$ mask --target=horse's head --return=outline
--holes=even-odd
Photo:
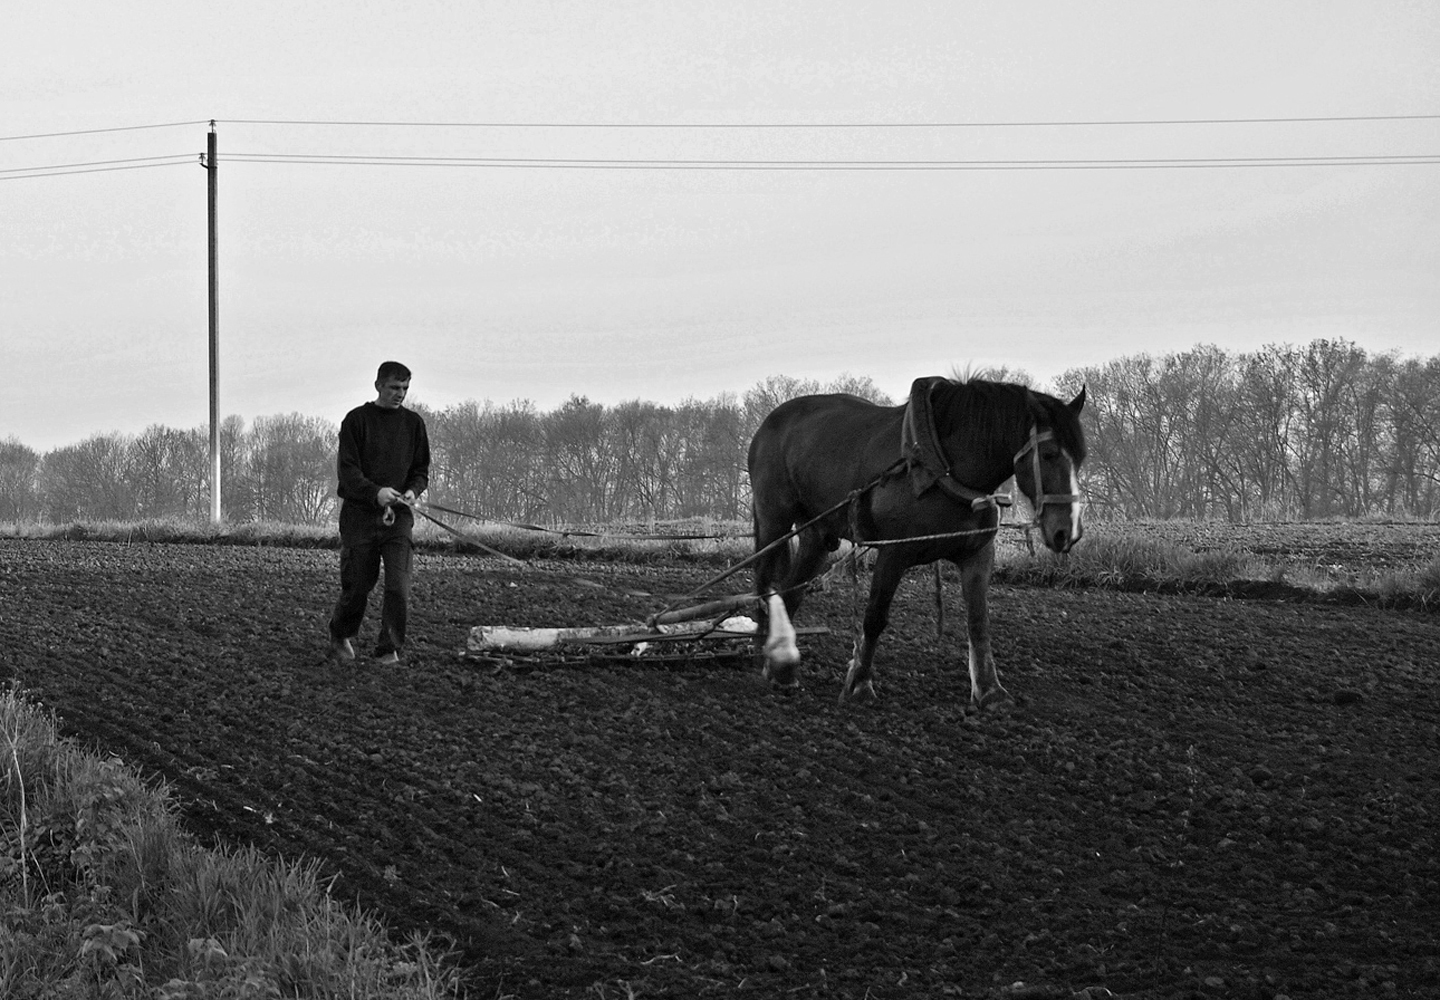
[[[1079,394],[1067,404],[1045,394],[1028,393],[1031,424],[1028,441],[1014,455],[1013,466],[1017,485],[1031,501],[1044,544],[1057,553],[1067,552],[1083,535],[1081,516],[1082,506],[1078,474],[1085,457],[1085,440],[1079,417],[1085,401],[1085,391],[1083,387]]]

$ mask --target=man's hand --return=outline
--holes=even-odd
[[[407,489],[402,495],[402,500],[407,504],[413,504],[416,500],[416,496],[413,490]]]
[[[378,492],[377,497],[377,504],[383,507],[389,507],[403,498],[400,492],[390,487],[381,487]]]

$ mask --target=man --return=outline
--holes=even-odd
[[[369,595],[378,580],[383,562],[385,576],[380,629],[374,653],[380,664],[398,664],[405,638],[412,567],[414,516],[409,506],[427,487],[430,456],[427,430],[422,416],[403,407],[412,372],[399,362],[387,361],[379,366],[375,383],[377,398],[350,411],[343,420],[338,434],[338,494],[342,499],[339,521],[341,594],[329,622],[332,653],[339,662],[353,662],[356,655],[351,641],[358,635]]]

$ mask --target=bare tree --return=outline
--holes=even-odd
[[[1381,511],[1434,515],[1440,508],[1440,357],[1401,359],[1393,354],[1373,356],[1345,340],[1318,340],[1304,346],[1267,345],[1251,353],[1231,354],[1208,344],[1158,358],[1140,354],[1066,372],[1056,382],[1062,396],[1088,389],[1084,421],[1091,446],[1084,485],[1091,501],[1115,513],[1144,517],[1230,518],[1352,516]],[[485,517],[577,522],[690,517],[740,518],[750,508],[744,456],[755,428],[776,406],[799,395],[842,391],[893,406],[869,378],[846,373],[828,384],[784,375],[769,376],[744,393],[668,406],[634,400],[609,408],[574,394],[558,410],[542,414],[527,400],[501,406],[471,401],[436,412],[424,410],[432,441],[431,496]],[[135,440],[104,434],[40,456],[13,439],[0,443],[0,517],[111,518],[187,515],[204,518],[208,507],[208,446],[203,429],[180,431],[153,425]],[[220,434],[224,511],[230,520],[322,521],[333,515],[335,426],[296,413],[258,419],[248,433],[239,416],[226,417]],[[1032,384],[1026,373],[1000,367],[968,374]]]
[[[331,519],[335,510],[337,426],[328,420],[292,413],[287,415],[256,418],[246,441],[246,485],[250,491],[251,507],[257,519],[288,523],[319,524]]]
[[[129,450],[129,474],[134,492],[136,515],[140,517],[182,517],[196,516],[203,512],[208,492],[208,444],[201,430],[181,431],[158,425],[152,425],[131,443]]]
[[[1317,340],[1310,343],[1300,355],[1296,373],[1298,420],[1292,444],[1299,495],[1300,515],[1307,519],[1351,512],[1346,501],[1346,485],[1343,480],[1342,457],[1355,415],[1347,406],[1347,387],[1355,383],[1365,362],[1364,352],[1353,344],[1343,341]]]
[[[1090,456],[1087,468],[1087,491],[1104,509],[1142,517],[1169,517],[1177,514],[1175,496],[1178,473],[1176,465],[1178,425],[1163,402],[1163,388],[1156,361],[1147,354],[1115,360],[1101,367],[1076,369],[1066,373],[1062,380],[1088,385],[1085,423]]]
[[[259,517],[254,505],[255,493],[248,466],[248,442],[243,418],[233,414],[222,419],[218,437],[221,472],[222,514],[231,523],[247,523]],[[207,511],[210,491],[207,470],[205,497]],[[206,442],[207,467],[208,471],[208,432]]]
[[[678,515],[685,517],[701,516],[722,519],[735,519],[747,516],[750,499],[745,457],[749,442],[743,408],[734,394],[723,394],[705,402],[688,398],[681,406],[676,416],[684,429],[687,445],[677,476]]]
[[[53,523],[80,519],[129,520],[135,516],[133,494],[128,477],[128,443],[121,435],[95,435],[78,444],[64,447],[47,453],[42,460],[40,470],[45,514]]]
[[[834,380],[826,385],[822,391],[830,393],[847,393],[884,406],[895,405],[893,400],[879,388],[870,376],[857,376],[845,371]]]
[[[1242,517],[1248,519],[1282,516],[1295,505],[1298,489],[1294,476],[1292,450],[1298,413],[1295,391],[1295,374],[1299,361],[1293,348],[1268,344],[1255,354],[1245,355],[1240,359],[1236,405],[1243,415],[1243,429],[1234,440],[1240,493],[1238,507]]]
[[[608,505],[615,469],[610,461],[611,451],[606,442],[606,414],[603,406],[592,402],[585,396],[573,395],[544,422],[545,450],[550,485],[548,491],[552,507],[563,520],[591,522],[602,521],[608,516]]]
[[[1440,355],[1426,360],[1414,358],[1403,361],[1395,373],[1391,391],[1389,412],[1393,445],[1389,474],[1390,482],[1388,510],[1416,514],[1440,511]]]
[[[38,476],[40,457],[35,451],[24,445],[12,436],[0,442],[0,520],[19,521],[31,520],[39,515],[41,508]]]
[[[822,385],[817,381],[800,379],[783,375],[773,375],[764,379],[744,393],[743,405],[748,435],[753,434],[765,417],[779,405],[787,400],[824,391]]]

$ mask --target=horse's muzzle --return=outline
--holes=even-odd
[[[1072,534],[1068,528],[1063,528],[1055,531],[1045,539],[1045,545],[1057,553],[1067,553],[1080,539],[1081,533]]]
[[[1054,552],[1061,554],[1068,552],[1083,536],[1083,528],[1077,516],[1051,516],[1047,509],[1046,515],[1041,518],[1038,526],[1045,546]]]

